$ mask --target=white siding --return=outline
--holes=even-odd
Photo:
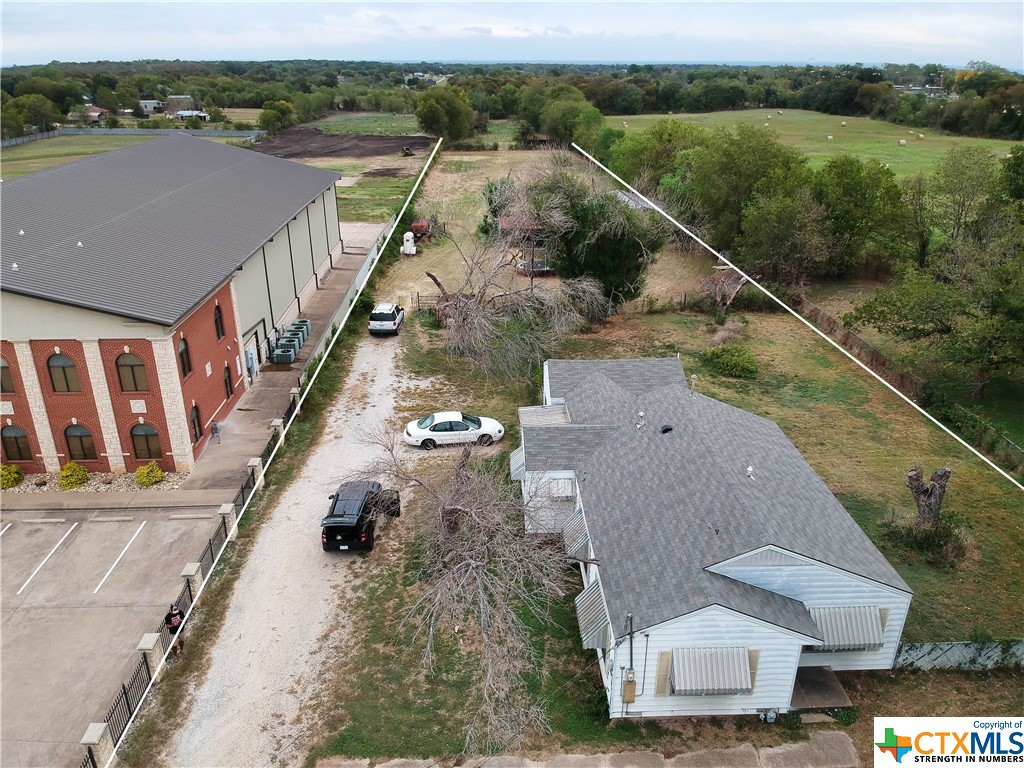
[[[0,323],[3,329],[3,338],[12,341],[43,339],[72,339],[87,340],[102,339],[141,338],[153,340],[168,338],[167,329],[159,325],[151,324],[8,292],[4,292],[0,301]]]
[[[304,280],[299,283],[299,275],[293,273],[287,233],[283,229],[274,235],[273,242],[268,241],[262,249],[265,254],[267,271],[269,276],[273,312],[272,325],[278,325],[288,322],[296,316],[297,310],[293,310],[297,293],[297,288]]]
[[[880,649],[805,653],[801,658],[801,666],[830,666],[835,670],[886,669],[892,667],[910,602],[911,595],[840,570],[808,561],[801,565],[769,565],[747,566],[747,560],[736,560],[729,564],[715,566],[709,569],[732,578],[800,600],[809,608],[860,605],[870,605],[889,610],[884,624],[883,645]]]
[[[797,635],[717,606],[710,607],[650,628],[648,639],[642,631],[634,634],[633,651],[637,689],[636,701],[626,708],[621,701],[622,667],[629,665],[629,639],[617,646],[609,671],[613,676],[610,688],[610,711],[612,717],[645,717],[729,714],[749,714],[765,709],[789,710],[797,667],[804,639]],[[715,647],[744,646],[759,654],[751,692],[743,694],[654,696],[658,652],[681,648]]]
[[[242,334],[248,334],[254,326],[258,328],[261,343],[265,342],[269,333],[272,339],[273,318],[268,293],[267,275],[264,266],[264,255],[261,249],[248,259],[234,275],[232,287],[238,321]]]

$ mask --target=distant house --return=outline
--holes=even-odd
[[[188,110],[195,109],[196,105],[195,101],[191,95],[185,94],[173,94],[166,97],[165,111],[173,114],[181,110],[188,109]]]
[[[91,104],[86,106],[87,114],[87,122],[91,124],[97,124],[103,122],[110,113],[110,111],[100,107]]]
[[[582,647],[596,651],[612,718],[765,713],[850,704],[832,670],[886,669],[892,666],[913,593],[775,423],[703,395],[689,387],[679,359],[587,361],[549,360],[543,368],[543,405],[519,409],[522,444],[511,456],[512,473],[528,502],[527,531],[561,534],[567,554],[580,563],[583,587],[575,602]]]
[[[167,105],[167,102],[157,99],[152,99],[148,100],[140,100],[139,104],[141,108],[147,115],[156,112],[162,112]]]
[[[175,114],[175,118],[179,120],[184,121],[192,117],[196,117],[205,122],[210,122],[210,115],[203,111],[197,110],[180,110]]]
[[[542,133],[532,133],[530,134],[526,134],[521,137],[521,141],[522,145],[528,147],[547,146],[550,142],[550,138],[548,134]]]

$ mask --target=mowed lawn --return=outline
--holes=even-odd
[[[783,143],[796,148],[807,155],[812,168],[820,167],[831,155],[847,152],[864,160],[873,159],[889,165],[898,178],[922,172],[928,173],[943,154],[954,145],[965,144],[983,147],[997,157],[1002,157],[1021,142],[952,136],[926,129],[911,128],[868,118],[845,117],[798,110],[761,109],[697,114],[616,116],[607,118],[608,126],[632,132],[642,130],[662,119],[680,120],[710,128],[732,128],[738,125],[769,125]],[[900,140],[906,140],[906,146],[899,146]]]

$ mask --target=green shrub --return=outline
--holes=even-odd
[[[834,719],[838,724],[849,726],[856,722],[859,716],[859,711],[857,707],[841,708],[827,709],[825,713]]]
[[[60,485],[63,490],[69,490],[87,484],[89,477],[88,471],[82,466],[70,460],[61,470],[60,475]]]
[[[0,467],[0,489],[4,490],[15,487],[24,480],[24,471],[17,465],[6,464]]]
[[[159,483],[164,479],[165,474],[155,460],[145,465],[138,467],[135,472],[137,484],[141,487],[149,487]]]
[[[728,344],[700,353],[699,359],[714,372],[723,375],[737,378],[752,379],[756,378],[758,372],[756,362],[748,348],[738,344]]]

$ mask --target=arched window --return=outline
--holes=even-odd
[[[148,380],[144,363],[136,354],[126,353],[117,358],[117,369],[122,391],[127,392],[148,391]]]
[[[25,431],[15,426],[4,426],[0,432],[2,436],[2,444],[7,461],[32,461],[32,456],[27,435]]]
[[[229,366],[226,366],[224,370],[224,383],[226,396],[229,400],[233,395],[233,387],[231,371]]]
[[[203,429],[202,422],[198,406],[193,406],[191,410],[190,419],[191,426],[193,437],[193,443],[199,442],[203,435]]]
[[[135,457],[138,459],[162,459],[162,452],[157,431],[151,426],[147,424],[139,424],[132,427],[131,434]]]
[[[178,346],[178,354],[182,378],[186,378],[192,371],[192,365],[189,350],[188,342],[182,337]]]
[[[216,335],[218,340],[222,339],[225,335],[223,323],[222,311],[219,305],[214,307],[214,322]]]
[[[91,432],[86,428],[80,425],[71,425],[65,429],[65,435],[70,459],[75,461],[90,460],[96,460],[97,456]]]
[[[0,392],[5,393],[14,393],[15,389],[14,390],[13,378],[9,367],[5,360],[0,357]]]
[[[62,354],[53,354],[48,360],[48,368],[54,392],[81,392],[80,385],[75,364],[70,358]]]

